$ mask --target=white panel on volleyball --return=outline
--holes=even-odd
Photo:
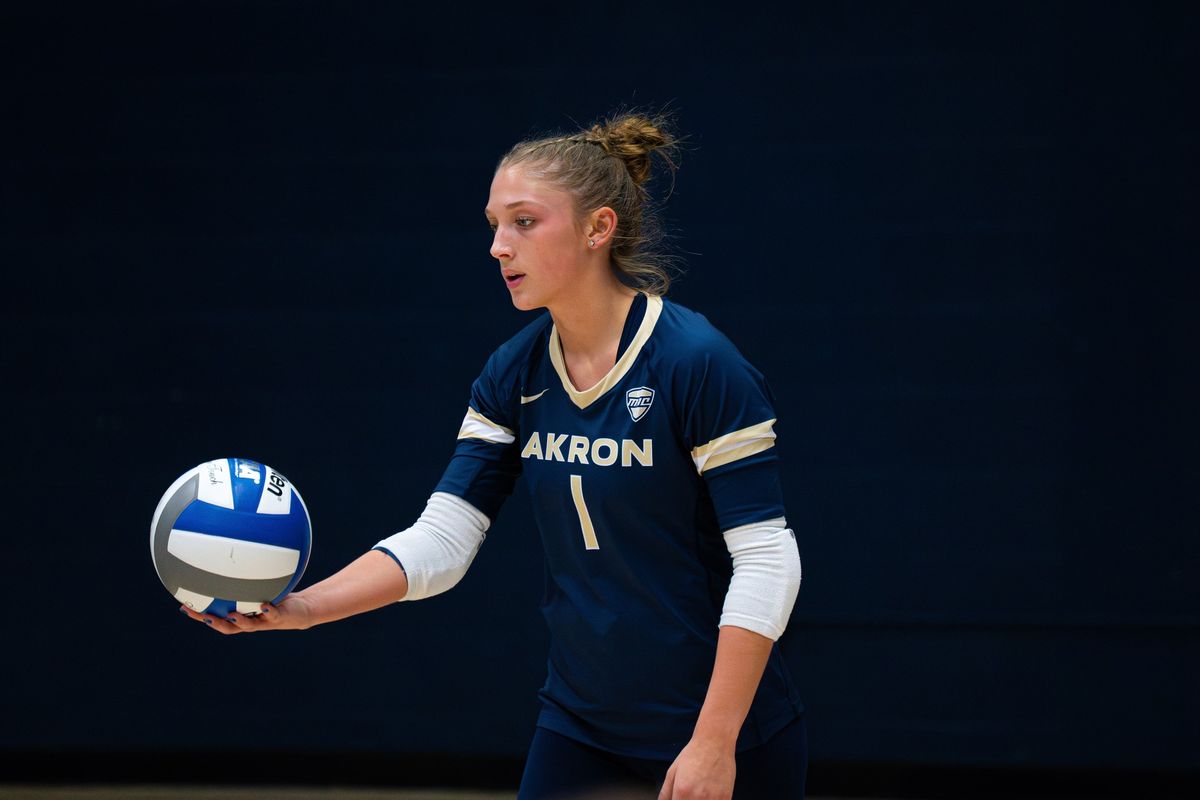
[[[210,504],[230,509],[234,509],[234,503],[229,463],[226,458],[208,462],[200,467],[198,490],[198,499]]]
[[[273,470],[268,470],[268,477],[265,483],[257,510],[258,514],[283,515],[290,515],[292,489],[285,479]]]
[[[172,529],[168,543],[168,552],[191,566],[229,578],[256,580],[275,579],[293,575],[299,563],[300,552],[294,549],[195,532]]]
[[[186,606],[197,612],[202,612],[212,603],[214,598],[205,596],[180,587],[175,594],[174,597]]]

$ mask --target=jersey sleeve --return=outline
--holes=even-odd
[[[472,384],[469,402],[458,435],[454,453],[435,491],[453,494],[467,501],[494,522],[503,503],[512,492],[521,471],[518,440],[519,379],[512,364],[507,364],[502,350],[498,350],[488,360],[479,376]]]
[[[686,399],[683,414],[683,431],[696,469],[706,482],[722,531],[748,524],[785,517],[776,446],[774,396],[764,376],[721,334],[715,332],[701,352],[689,361],[684,382]]]

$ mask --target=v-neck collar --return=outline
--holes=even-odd
[[[627,330],[638,308],[641,298],[645,298],[644,313],[635,333],[608,373],[595,385],[584,391],[577,390],[569,378],[556,325],[552,325],[549,342],[549,354],[551,362],[572,402],[580,409],[585,408],[618,383],[627,373],[651,334],[662,311],[663,302],[661,297],[639,293],[631,306],[626,325]]]

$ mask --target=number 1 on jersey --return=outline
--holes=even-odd
[[[586,549],[594,550],[599,548],[590,516],[584,500],[582,486],[582,476],[571,474],[570,478],[572,495],[579,517]]]

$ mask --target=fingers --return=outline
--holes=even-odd
[[[276,627],[279,613],[269,604],[263,603],[261,614],[250,616],[232,611],[224,618],[215,615],[199,613],[185,606],[180,605],[180,611],[190,618],[209,626],[214,630],[223,634],[230,634],[254,631]]]
[[[182,604],[179,609],[181,613],[196,621],[202,622],[205,620],[205,616]]]
[[[229,613],[226,619],[232,623],[239,631],[248,631],[259,630],[277,627],[280,620],[280,615],[273,607],[265,603],[261,606],[262,610],[258,613],[250,615],[234,612]]]
[[[232,623],[222,618],[207,614],[202,614],[184,606],[180,606],[180,611],[195,621],[208,625],[220,633],[227,634],[239,632],[239,629]]]
[[[671,800],[673,792],[673,787],[675,775],[675,766],[673,763],[665,776],[664,783],[658,796],[658,800]]]

